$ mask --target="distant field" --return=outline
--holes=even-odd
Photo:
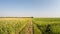
[[[0,34],[19,34],[17,33],[22,34],[28,34],[26,30],[26,27],[30,26],[31,27],[32,26],[33,29],[32,30],[33,34],[60,34],[60,18],[0,18]],[[32,20],[33,25],[30,25],[29,25]]]

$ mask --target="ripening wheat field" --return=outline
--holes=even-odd
[[[29,20],[31,20],[31,18],[0,18],[0,34],[16,34],[16,33],[19,33],[20,30],[22,30],[26,25],[29,22]],[[23,31],[22,32],[23,32]],[[23,33],[24,34],[24,33]]]

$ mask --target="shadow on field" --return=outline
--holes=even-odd
[[[56,23],[58,24],[54,23],[52,24],[48,24],[43,26],[43,25],[34,24],[38,27],[37,28],[43,33],[41,34],[60,34],[60,32],[59,28],[60,30],[59,26],[60,28],[60,23]]]

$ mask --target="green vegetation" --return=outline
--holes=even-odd
[[[32,21],[33,25],[33,29],[32,29],[34,34],[60,34],[60,18],[33,18]],[[31,19],[26,20],[27,19],[23,20],[24,18],[21,20],[22,19],[18,20],[14,19],[10,20],[3,20],[5,19],[1,20],[0,18],[0,34],[18,34],[16,33],[21,34],[26,34],[27,32],[26,33],[26,28],[29,22],[30,23],[30,21],[29,20]]]
[[[24,28],[25,24],[29,23],[28,22],[27,20],[23,21],[15,20],[0,20],[0,34],[14,34],[19,30],[23,28]],[[23,31],[22,30],[22,32],[23,32]]]
[[[34,18],[33,21],[34,25],[35,24],[42,34],[60,34],[60,18]],[[37,33],[36,31],[35,33]],[[37,29],[36,28],[36,30],[37,30]]]

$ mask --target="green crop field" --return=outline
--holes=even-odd
[[[34,28],[32,29],[32,34],[60,34],[60,18],[0,18],[0,34],[29,34],[29,33],[27,33],[27,29],[26,28],[27,28],[27,26],[29,26],[29,24],[28,23],[30,23],[32,21],[33,24],[32,24],[33,27],[32,28]],[[29,27],[29,28],[31,28]],[[30,30],[31,30],[31,29]]]
[[[33,22],[35,25],[34,26],[34,30],[35,30],[34,34],[60,34],[60,18],[33,18]]]

